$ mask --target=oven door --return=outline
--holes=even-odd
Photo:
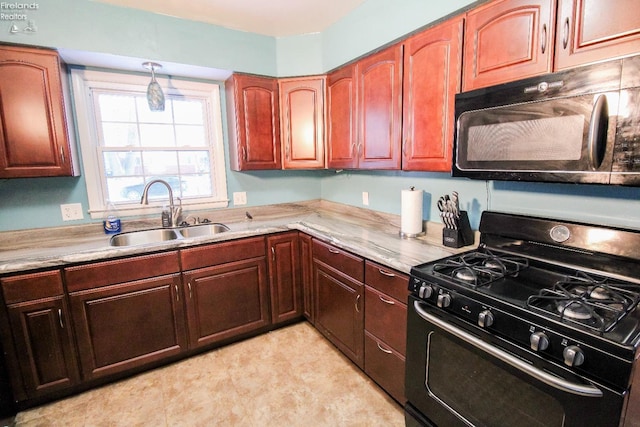
[[[606,388],[583,380],[563,367],[544,361],[534,354],[517,348],[470,325],[454,323],[445,318],[448,314],[424,303],[412,296],[409,301],[406,367],[406,394],[409,404],[436,426],[510,426],[619,426],[624,399],[622,395]]]

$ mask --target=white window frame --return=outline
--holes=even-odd
[[[107,191],[104,187],[104,168],[97,149],[98,135],[94,105],[91,94],[93,90],[115,90],[145,93],[151,77],[123,73],[71,68],[71,76],[76,122],[80,145],[84,179],[86,183],[89,202],[89,213],[92,219],[106,218],[107,210],[105,199]],[[220,93],[220,86],[214,83],[196,82],[156,76],[157,80],[163,89],[165,95],[188,95],[206,98],[206,105],[212,120],[208,125],[212,140],[212,155],[211,165],[215,198],[183,200],[183,207],[185,211],[228,207],[228,201]],[[139,204],[117,205],[122,216],[134,216],[160,213],[167,200],[150,201],[148,206]]]

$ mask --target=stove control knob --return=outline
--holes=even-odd
[[[549,346],[549,339],[547,335],[543,332],[536,332],[530,335],[530,345],[532,350],[537,351],[542,351],[546,350]]]
[[[487,328],[493,325],[494,321],[494,315],[488,310],[483,310],[483,311],[479,313],[478,320],[478,324],[480,327]]]
[[[449,294],[444,293],[437,296],[437,306],[441,308],[445,308],[450,306],[451,300],[451,298]]]
[[[425,299],[426,299],[430,298],[433,292],[433,287],[427,284],[424,284],[420,287],[419,292],[419,297]]]
[[[574,345],[565,347],[563,351],[564,363],[568,366],[572,367],[576,367],[581,365],[585,362],[585,357],[583,351],[578,347]]]

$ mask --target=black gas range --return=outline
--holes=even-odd
[[[640,425],[640,377],[634,383],[640,338],[640,231],[484,211],[480,225],[481,241],[475,249],[415,267],[411,270],[406,373],[407,424],[429,425],[504,426],[510,425],[555,426],[599,426]]]

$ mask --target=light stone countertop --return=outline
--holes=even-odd
[[[214,222],[220,222],[229,226],[230,231],[208,237],[174,240],[155,244],[123,247],[113,247],[109,245],[110,236],[103,233],[101,224],[29,230],[0,233],[0,275],[25,271],[148,253],[280,232],[288,230],[297,230],[326,241],[338,247],[402,272],[409,273],[412,266],[442,258],[471,247],[457,249],[447,248],[441,245],[441,223],[426,223],[427,235],[416,239],[403,239],[399,235],[401,217],[326,201],[311,201],[241,209],[237,208],[215,211],[203,216]],[[159,220],[123,221],[124,232],[159,227]],[[246,219],[245,211],[251,212],[252,220]]]

